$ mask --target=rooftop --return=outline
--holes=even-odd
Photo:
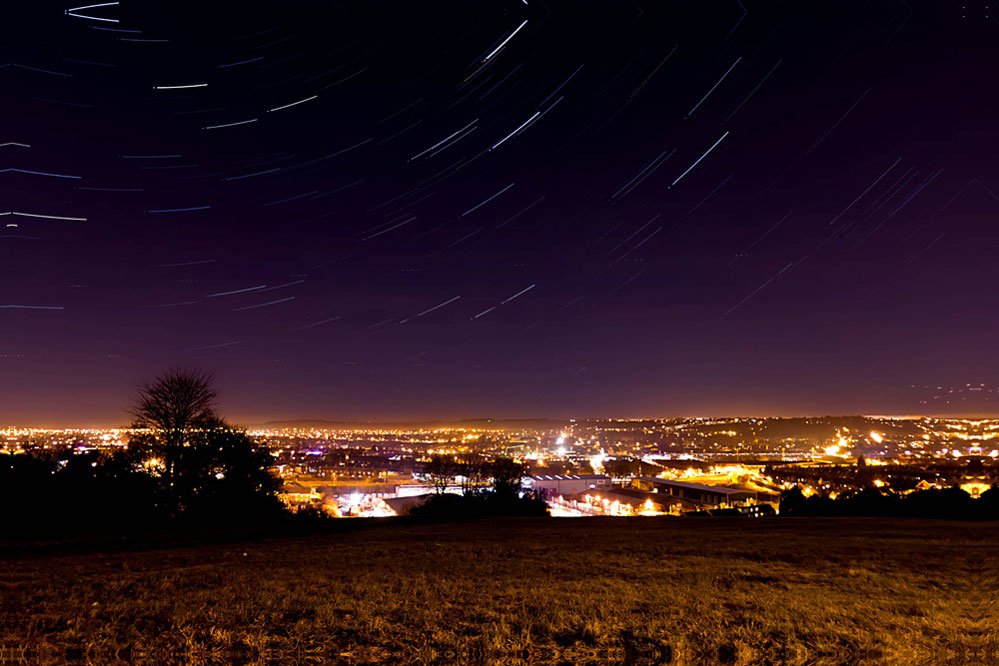
[[[528,477],[534,480],[607,480],[611,478],[607,476],[599,474],[591,474],[587,475],[537,475]]]
[[[700,484],[678,481],[656,477],[640,477],[641,481],[655,484],[666,485],[693,490],[723,494],[748,493],[754,493],[755,491],[739,488],[733,488],[721,486],[716,486]]]

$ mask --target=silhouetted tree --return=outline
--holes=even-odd
[[[926,518],[966,519],[999,517],[999,492],[994,486],[976,500],[958,486],[941,489],[933,488],[900,494],[871,485],[856,492],[842,495],[835,500],[826,495],[813,495],[806,498],[798,487],[784,491],[781,496],[780,511],[781,515],[818,516],[880,516],[884,517],[903,516]]]
[[[462,494],[469,494],[477,491],[484,482],[484,462],[481,455],[472,453],[464,456],[456,463],[456,476],[460,477],[460,482]]]
[[[159,467],[169,502],[176,504],[177,468],[181,449],[191,444],[191,439],[195,434],[217,426],[220,420],[215,411],[217,394],[211,376],[201,371],[172,368],[149,382],[139,385],[137,398],[131,409],[134,428],[145,431],[133,439],[133,444],[151,453],[149,467]]]
[[[525,470],[523,465],[509,458],[499,458],[489,463],[475,464],[475,459],[458,461],[440,456],[435,456],[425,469],[426,474],[433,481],[438,492],[410,511],[411,515],[431,516],[440,519],[458,519],[491,516],[548,516],[548,508],[544,500],[530,492],[521,497],[522,480]],[[445,494],[443,489],[454,480],[455,474],[476,473],[480,475],[477,481],[471,476],[468,489],[462,494]],[[491,479],[490,488],[483,488],[480,484],[484,482],[485,478]]]
[[[434,487],[436,493],[440,495],[446,492],[448,486],[452,484],[457,474],[458,469],[455,461],[452,457],[436,454],[431,459],[426,465],[424,471],[425,475],[431,482]]]
[[[896,515],[899,510],[899,502],[896,495],[884,492],[875,486],[871,485],[834,503],[833,508],[833,513],[861,516],[887,516]]]
[[[145,525],[156,516],[156,487],[152,479],[135,464],[129,451],[123,450],[107,452],[79,452],[69,447],[59,450],[40,451],[14,456],[0,456],[0,505],[6,510],[0,511],[0,525],[3,531],[62,532],[67,531],[80,532],[101,531],[107,528],[131,528]]]
[[[524,471],[524,466],[510,458],[501,457],[494,460],[489,466],[489,473],[492,478],[492,487],[497,496],[506,497],[517,496],[521,490]]]
[[[803,515],[807,514],[807,499],[799,487],[795,486],[793,488],[783,491],[780,498],[779,509],[781,515]]]
[[[177,479],[183,511],[202,519],[218,517],[235,518],[262,518],[280,513],[280,504],[276,498],[281,482],[270,472],[271,458],[269,452],[251,439],[245,432],[233,428],[221,421],[213,426],[194,434],[191,445],[181,448],[177,461]]]
[[[989,519],[995,519],[999,518],[999,486],[994,484],[982,494],[978,500],[980,516]]]
[[[140,386],[137,399],[132,409],[135,427],[140,429],[129,446],[143,455],[142,466],[157,481],[166,512],[170,517],[249,516],[277,512],[279,505],[276,496],[279,482],[270,472],[270,455],[242,431],[232,427],[218,416],[215,405],[217,394],[211,375],[195,370],[171,369],[150,382]]]

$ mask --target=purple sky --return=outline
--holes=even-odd
[[[540,416],[989,412],[998,358],[995,258],[999,249],[999,92],[990,76],[999,55],[995,21],[982,3],[951,2],[649,3],[573,1],[268,3],[125,2],[68,14],[70,3],[15,3],[3,37],[0,188],[0,424],[122,423],[135,384],[171,365],[196,366],[216,373],[226,413],[242,423],[291,418],[387,419]]]

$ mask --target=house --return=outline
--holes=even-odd
[[[280,499],[290,506],[299,506],[321,501],[322,495],[316,489],[305,485],[297,481],[286,481],[279,493]]]

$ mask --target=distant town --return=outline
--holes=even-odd
[[[282,484],[280,498],[293,509],[313,509],[338,518],[403,515],[423,498],[436,492],[462,493],[476,483],[475,463],[509,457],[524,465],[523,488],[545,499],[552,516],[737,515],[756,517],[776,514],[782,492],[797,487],[806,497],[817,494],[831,497],[872,486],[902,494],[918,490],[958,486],[975,499],[999,480],[999,419],[858,416],[802,418],[697,418],[633,420],[479,420],[445,424],[374,426],[317,422],[269,424],[248,429],[251,436],[268,447]],[[10,455],[47,451],[68,456],[129,446],[130,429],[43,429],[10,427],[0,430],[0,453]]]

